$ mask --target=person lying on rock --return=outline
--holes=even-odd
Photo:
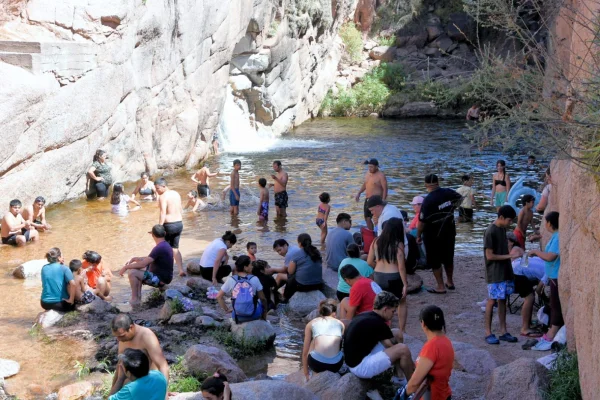
[[[202,397],[206,400],[232,400],[232,396],[228,381],[226,376],[221,373],[217,372],[212,376],[204,380],[201,387],[201,391]]]
[[[156,370],[150,370],[150,363],[148,358],[144,351],[130,348],[123,351],[118,357],[119,362],[116,375],[120,376],[110,392],[109,400],[133,400],[137,399],[152,400],[165,400],[167,392],[167,381],[164,375]]]
[[[172,246],[165,240],[166,232],[164,226],[160,224],[155,224],[150,233],[156,245],[147,257],[133,257],[123,266],[119,272],[119,276],[124,276],[125,272],[129,271],[128,273],[131,289],[130,305],[140,305],[142,285],[147,285],[161,289],[172,281],[174,260]]]
[[[347,324],[357,315],[366,312],[372,311],[374,302],[376,295],[382,291],[381,287],[375,282],[370,279],[363,277],[359,272],[357,268],[350,264],[340,267],[340,275],[350,287],[350,296],[342,299],[339,309],[339,318]]]
[[[32,205],[24,208],[22,212],[22,215],[25,221],[29,222],[38,231],[43,231],[51,229],[51,226],[46,220],[45,198],[39,195],[34,201]]]
[[[383,291],[376,296],[372,311],[363,313],[353,318],[345,332],[343,346],[346,363],[353,374],[362,379],[370,379],[395,366],[398,375],[396,379],[402,380],[402,372],[406,378],[410,379],[415,368],[409,348],[398,341],[402,336],[399,329],[390,329],[388,324],[393,318],[400,301],[394,294]]]
[[[111,290],[111,283],[113,275],[109,269],[104,267],[101,255],[94,251],[88,250],[82,256],[83,260],[82,267],[86,270],[87,282],[95,295],[106,301],[110,301],[113,299],[109,294]]]
[[[111,322],[111,327],[112,335],[118,340],[118,355],[124,354],[126,350],[131,349],[140,350],[148,357],[150,370],[158,370],[169,382],[169,367],[162,350],[159,342],[154,332],[148,328],[133,323],[131,317],[127,314],[117,314]],[[127,368],[119,368],[123,362],[120,358],[114,375],[111,393],[115,393],[120,389],[116,389],[119,382],[122,386],[130,381],[129,376],[123,377]],[[131,397],[131,399],[140,399],[144,397]],[[160,400],[165,398],[164,391]]]
[[[252,265],[249,257],[245,255],[241,255],[236,261],[235,265],[237,274],[228,278],[219,291],[217,295],[217,300],[222,309],[231,314],[232,319],[237,323],[241,323],[261,319],[266,320],[268,308],[262,285],[259,279],[255,276],[251,274],[252,270]],[[232,308],[230,309],[226,304],[224,300],[224,295],[231,293],[232,299]]]
[[[23,246],[30,241],[37,241],[39,236],[37,231],[31,223],[25,220],[21,214],[21,210],[22,204],[20,200],[14,199],[9,204],[9,212],[4,214],[1,225],[1,234],[2,244],[8,244],[14,246]]]

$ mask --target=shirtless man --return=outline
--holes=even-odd
[[[118,314],[111,322],[112,335],[118,340],[118,354],[122,354],[128,348],[140,350],[144,352],[148,357],[151,370],[159,370],[169,382],[169,367],[159,343],[158,339],[152,330],[142,326],[134,324],[130,316],[126,314]],[[113,387],[119,380],[119,375],[123,369],[117,367],[113,380]]]
[[[277,160],[272,163],[273,170],[276,172],[276,175],[271,175],[272,179],[276,182],[274,184],[270,184],[269,187],[274,187],[274,196],[275,200],[276,212],[277,217],[287,217],[286,209],[288,206],[288,195],[286,190],[288,181],[288,173],[283,169],[281,161]]]
[[[241,168],[241,160],[237,159],[233,161],[233,170],[230,176],[230,186],[229,184],[230,192],[229,198],[230,202],[230,211],[231,215],[239,215],[240,191],[240,186],[239,171]]]
[[[364,217],[368,229],[373,230],[374,226],[372,219],[373,215],[367,207],[367,202],[370,197],[376,195],[381,196],[382,200],[386,201],[388,190],[386,177],[379,169],[378,160],[373,158],[364,162],[368,167],[368,171],[365,176],[364,181],[359,191],[355,197],[356,202],[358,202],[362,193],[366,191],[366,197],[364,205]]]
[[[183,229],[182,216],[182,203],[180,195],[176,191],[168,189],[166,179],[160,178],[155,181],[155,187],[158,194],[158,204],[160,212],[159,217],[159,224],[164,226],[166,233],[165,240],[173,247],[174,259],[179,271],[179,276],[187,276],[183,266],[182,257],[179,248],[179,241]]]
[[[34,227],[27,221],[25,221],[21,214],[21,210],[22,204],[20,200],[15,199],[10,202],[9,213],[5,213],[2,219],[1,229],[0,233],[3,244],[7,244],[15,246],[24,246],[29,241],[36,241],[38,238],[38,233]]]
[[[197,183],[197,191],[200,198],[208,197],[210,194],[209,182],[209,178],[217,176],[219,172],[211,173],[207,165],[205,163],[194,175],[192,175],[191,180]]]
[[[45,200],[43,196],[38,196],[34,201],[32,205],[27,207],[23,209],[22,214],[24,220],[28,222],[39,231],[43,231],[47,230],[51,228],[50,224],[47,223],[45,215]]]
[[[531,225],[533,231],[535,232],[533,221],[534,214],[533,209],[535,201],[535,196],[527,194],[522,197],[522,201],[523,207],[518,214],[518,218],[517,225],[514,231],[516,237],[520,247],[525,250],[527,228]]]

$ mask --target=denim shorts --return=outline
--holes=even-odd
[[[514,293],[515,288],[514,281],[503,281],[505,282],[492,283],[487,285],[488,291],[488,298],[496,300],[504,300],[508,298],[508,296]]]

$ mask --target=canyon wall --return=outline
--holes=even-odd
[[[15,198],[28,202],[40,194],[50,202],[58,202],[81,196],[85,189],[86,173],[95,151],[101,147],[109,153],[115,180],[135,180],[142,171],[154,172],[179,167],[192,167],[207,155],[209,142],[215,133],[229,86],[244,80],[244,87],[235,93],[247,101],[250,117],[280,134],[316,114],[322,100],[335,77],[342,49],[337,33],[341,24],[353,15],[355,4],[353,0],[131,0],[0,0],[0,81],[0,167],[0,206]]]

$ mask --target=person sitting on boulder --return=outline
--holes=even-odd
[[[306,325],[302,357],[303,372],[308,382],[310,378],[309,369],[316,373],[325,371],[338,372],[343,364],[343,353],[341,350],[342,339],[344,331],[344,324],[336,318],[337,302],[332,299],[323,299],[319,305],[319,316],[311,321]]]
[[[228,381],[226,376],[220,372],[216,372],[212,377],[209,377],[203,381],[201,388],[201,392],[202,396],[205,400],[232,400],[232,396]]]
[[[350,296],[351,287],[346,282],[341,273],[341,267],[347,265],[351,265],[355,267],[363,277],[368,278],[373,274],[373,269],[368,265],[366,261],[360,258],[360,249],[358,245],[353,243],[346,246],[346,253],[348,257],[342,260],[338,267],[338,276],[337,297],[339,301]]]
[[[348,264],[341,267],[340,272],[341,276],[350,287],[350,296],[342,300],[340,304],[340,310],[339,315],[340,319],[347,323],[356,315],[373,310],[373,306],[376,295],[382,291],[381,287],[373,281],[360,275],[359,271],[352,265]]]
[[[223,278],[229,275],[232,271],[231,267],[227,264],[229,257],[227,250],[231,248],[237,241],[236,235],[230,231],[226,231],[223,236],[212,241],[205,249],[200,260],[200,271],[203,278],[212,282],[214,287],[219,283],[223,283]]]
[[[416,368],[406,387],[406,391],[407,395],[414,393],[419,389],[424,380],[430,377],[430,386],[424,398],[430,398],[433,400],[446,400],[451,399],[452,392],[449,383],[454,361],[454,352],[452,343],[445,334],[446,330],[443,311],[437,306],[430,305],[421,310],[419,319],[421,324],[421,327],[427,338],[427,339],[416,361]]]
[[[22,212],[22,215],[25,221],[29,222],[37,231],[43,231],[51,229],[51,226],[46,220],[45,198],[39,195],[34,201],[32,205],[24,208]]]
[[[113,275],[110,269],[104,267],[101,255],[94,251],[88,250],[82,256],[83,259],[82,268],[86,270],[87,280],[89,286],[95,295],[106,301],[111,301],[112,298],[109,294],[111,290],[111,282]]]
[[[400,301],[394,294],[382,290],[376,297],[372,311],[363,313],[357,316],[351,321],[344,334],[343,346],[346,363],[353,374],[362,379],[370,379],[395,366],[398,380],[402,380],[403,375],[410,380],[414,370],[414,365],[409,348],[398,340],[402,333],[397,329],[390,329],[388,324],[393,318]]]
[[[222,309],[231,314],[232,319],[237,323],[247,322],[260,319],[266,320],[266,316],[268,309],[267,303],[260,280],[256,276],[251,275],[252,269],[250,258],[242,254],[236,261],[235,265],[237,274],[228,278],[219,291],[217,295],[217,300]],[[223,298],[226,293],[231,293],[232,299],[232,309],[228,308]]]
[[[277,289],[277,284],[273,276],[265,273],[266,270],[269,266],[267,262],[263,260],[252,261],[252,274],[258,278],[261,283],[263,287],[263,292],[267,301],[267,310],[271,310],[276,308],[276,305],[279,301]]]
[[[52,310],[64,312],[73,311],[75,307],[74,303],[75,299],[75,290],[76,283],[73,275],[70,269],[63,264],[64,260],[61,253],[60,249],[55,247],[50,249],[46,254],[46,258],[49,263],[42,267],[41,274],[42,286],[41,303],[41,307],[46,310]]]
[[[167,381],[164,375],[156,370],[150,370],[150,362],[147,355],[143,351],[138,349],[129,348],[117,357],[119,362],[117,366],[119,378],[111,390],[109,400],[133,400],[137,399],[152,400],[165,400],[167,392]]]
[[[69,264],[69,268],[73,274],[75,282],[75,294],[74,298],[77,305],[83,305],[91,303],[96,297],[89,287],[86,283],[84,271],[82,264],[80,260],[74,259]]]
[[[302,251],[296,246],[290,246],[288,242],[284,239],[276,239],[273,244],[273,250],[282,257],[284,257],[284,265],[281,267],[269,267],[266,271],[266,273],[271,275],[277,272],[276,280],[279,288],[283,286],[287,280],[288,272],[288,268],[290,263],[295,256],[297,252]]]
[[[287,280],[284,292],[285,301],[289,301],[295,292],[307,292],[321,289],[323,285],[322,272],[322,258],[318,249],[312,245],[312,240],[309,234],[303,233],[298,236],[298,243],[301,251],[296,252],[291,260],[287,269]]]

